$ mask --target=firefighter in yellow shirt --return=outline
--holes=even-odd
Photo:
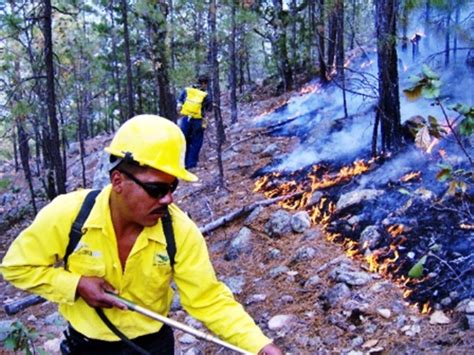
[[[192,87],[186,87],[182,92],[178,100],[180,105],[179,113],[183,116],[180,125],[186,140],[186,150],[185,165],[186,169],[190,169],[196,167],[199,159],[199,153],[203,144],[204,130],[206,127],[205,116],[205,112],[211,109],[212,101],[207,91],[208,82],[209,80],[206,75],[200,75],[198,78],[198,84]]]
[[[203,322],[210,330],[225,340],[253,353],[279,355],[283,353],[261,331],[224,284],[218,281],[210,261],[204,238],[195,224],[173,202],[173,193],[179,180],[196,181],[197,177],[184,168],[185,140],[179,127],[167,119],[152,115],[139,115],[122,124],[106,151],[110,154],[110,184],[100,192],[82,228],[82,237],[74,250],[69,256],[64,268],[54,266],[64,257],[69,240],[69,232],[88,191],[82,190],[59,196],[41,210],[31,225],[20,234],[9,248],[0,267],[3,277],[18,287],[38,294],[51,301],[59,303],[59,311],[69,323],[61,348],[62,354],[174,354],[174,336],[170,327],[131,311],[106,292],[114,292],[155,312],[165,315],[169,312],[173,296],[170,281],[174,279],[182,305],[189,314]],[[176,248],[174,264],[170,264],[163,228],[163,218],[170,215]],[[99,315],[95,308],[101,308],[106,317],[126,338],[121,341]]]

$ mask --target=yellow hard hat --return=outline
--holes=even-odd
[[[126,121],[118,130],[109,146],[104,150],[115,157],[132,159],[141,165],[150,167],[187,181],[197,181],[198,177],[185,169],[185,157],[186,143],[185,138],[179,127],[171,121],[165,118],[155,115],[138,115]]]

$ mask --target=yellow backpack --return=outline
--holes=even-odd
[[[189,87],[185,89],[186,91],[186,99],[181,109],[180,113],[185,116],[189,116],[193,118],[202,119],[202,105],[205,99],[208,94],[205,92],[196,88]]]

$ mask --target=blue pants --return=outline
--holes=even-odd
[[[204,130],[202,126],[203,119],[196,119],[188,117],[183,117],[181,124],[181,129],[186,139],[186,148],[185,165],[186,169],[192,168],[196,167],[199,159],[199,153],[203,143],[204,134]]]

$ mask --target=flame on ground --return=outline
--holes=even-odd
[[[312,201],[313,194],[319,190],[350,182],[354,177],[369,172],[372,161],[357,160],[351,165],[342,167],[336,173],[331,173],[325,165],[314,165],[306,175],[300,171],[294,172],[286,176],[281,172],[273,172],[260,177],[255,183],[254,192],[261,192],[268,198],[289,195],[293,196],[278,203],[281,207],[288,209],[307,209],[312,223],[320,225],[325,234],[327,240],[342,245],[347,255],[351,257],[362,257],[362,251],[366,251],[365,259],[371,272],[377,272],[386,277],[393,278],[400,270],[402,266],[398,261],[400,257],[400,253],[403,249],[402,245],[408,240],[406,233],[410,229],[402,224],[395,224],[386,227],[386,231],[391,237],[391,244],[384,248],[379,248],[372,252],[370,250],[370,243],[366,242],[361,246],[359,242],[346,237],[339,233],[335,233],[328,230],[332,217],[336,211],[336,204],[329,198],[325,196],[316,201]],[[403,297],[408,298],[414,291],[406,287],[423,283],[423,279],[414,279],[402,276],[394,280],[405,289]],[[400,178],[401,183],[421,179],[421,172],[411,172]],[[429,303],[423,305],[422,311],[427,312],[431,310]],[[291,181],[281,181],[286,177],[291,177]]]

